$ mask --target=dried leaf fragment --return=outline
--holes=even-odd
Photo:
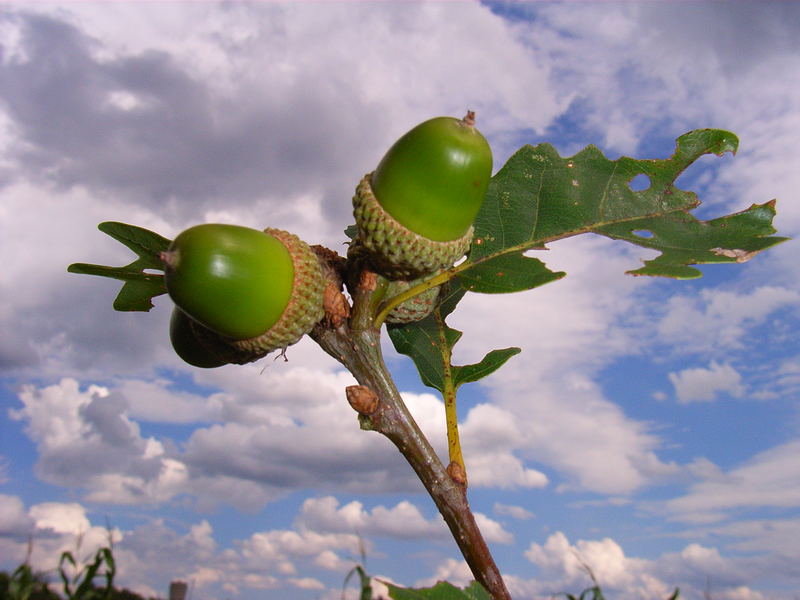
[[[717,255],[735,259],[737,263],[743,263],[748,261],[756,255],[759,251],[749,251],[741,249],[729,249],[718,247],[716,248],[711,248],[710,251]]]

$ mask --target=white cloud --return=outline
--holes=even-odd
[[[317,590],[321,590],[325,589],[325,585],[323,583],[316,579],[308,577],[302,578],[289,578],[289,583],[298,588],[302,589]]]
[[[39,476],[46,481],[62,485],[85,487],[89,492],[89,497],[98,501],[115,503],[162,502],[185,490],[186,468],[180,461],[164,456],[163,446],[155,439],[141,437],[139,425],[127,416],[125,399],[111,394],[107,388],[92,385],[81,391],[77,381],[66,378],[57,384],[38,389],[30,385],[23,387],[18,396],[24,407],[10,411],[11,418],[25,422],[26,431],[37,446],[39,457],[36,468]]]
[[[690,529],[685,535],[702,536],[721,536],[731,540],[728,545],[732,550],[749,553],[768,553],[773,555],[773,559],[767,562],[776,566],[783,562],[797,562],[800,558],[800,549],[797,544],[798,535],[800,535],[800,518],[792,518],[780,519],[744,519],[716,524],[703,528]]]
[[[27,385],[18,395],[23,407],[11,411],[12,418],[22,422],[40,452],[36,470],[48,481],[84,488],[91,501],[129,504],[165,502],[181,494],[190,494],[206,509],[218,502],[234,503],[241,508],[254,509],[289,490],[304,487],[386,492],[418,489],[412,474],[395,448],[376,435],[361,431],[355,414],[346,403],[343,389],[354,380],[344,371],[320,372],[291,362],[260,368],[257,364],[203,375],[204,381],[227,390],[203,396],[174,390],[168,380],[121,380],[116,387],[89,386],[83,390],[72,378],[42,389]],[[466,446],[474,485],[540,487],[547,479],[514,456],[515,445],[507,443],[512,421],[503,411],[480,405],[470,412],[464,425],[465,437],[472,438]],[[441,454],[446,457],[443,402],[431,394],[408,394],[403,395],[412,413]],[[132,413],[144,420],[173,423],[219,420],[223,422],[196,428],[181,450],[170,440],[141,435],[139,423],[131,417]]]
[[[510,578],[513,587],[524,592],[543,596],[552,594],[557,590],[581,590],[595,585],[589,575],[589,569],[605,594],[624,600],[667,597],[677,588],[684,597],[700,597],[710,589],[714,597],[756,599],[762,597],[760,593],[747,586],[747,582],[769,575],[769,568],[764,569],[764,564],[749,558],[733,558],[723,556],[718,549],[694,543],[688,545],[679,552],[666,553],[654,559],[644,559],[627,556],[620,544],[609,538],[598,540],[580,540],[573,544],[559,531],[549,536],[544,544],[532,543],[524,555],[539,568],[538,578],[528,581],[518,578]]]
[[[534,513],[521,506],[511,505],[498,502],[495,502],[493,506],[493,510],[496,514],[508,516],[518,520],[528,520],[535,517]]]
[[[665,502],[665,507],[677,519],[692,521],[720,520],[730,510],[740,508],[770,507],[775,508],[795,508],[800,505],[800,465],[796,459],[800,450],[800,441],[793,440],[759,453],[745,463],[731,470],[724,477],[717,474],[712,478],[692,485],[686,494]]]
[[[28,535],[32,531],[35,521],[26,513],[24,505],[20,498],[10,495],[4,494],[0,494],[0,537],[17,537],[22,538]]]
[[[223,395],[213,394],[205,397],[178,389],[172,381],[161,378],[155,380],[125,379],[118,382],[112,394],[125,398],[128,416],[140,421],[166,423],[199,423],[211,421],[219,421]]]
[[[441,516],[437,513],[432,519],[426,519],[415,505],[408,501],[402,501],[390,509],[379,505],[370,510],[365,509],[361,502],[353,501],[341,507],[337,498],[329,496],[320,498],[310,498],[304,501],[296,522],[301,529],[327,532],[356,533],[367,538],[382,536],[400,539],[448,539],[449,533]],[[504,529],[499,523],[480,513],[476,513],[475,517],[480,529],[488,543],[510,544],[513,540],[513,535]]]
[[[357,557],[360,545],[364,543],[356,534],[348,533],[319,533],[307,530],[302,531],[286,530],[274,530],[255,533],[241,544],[241,556],[248,568],[259,568],[264,571],[264,565],[275,565],[279,568],[283,568],[287,573],[295,573],[295,568],[286,569],[293,559],[308,557],[314,558],[326,551],[346,551]]]
[[[720,393],[727,393],[735,397],[741,397],[744,393],[745,389],[741,382],[742,378],[740,374],[734,367],[727,363],[722,364],[712,361],[708,368],[691,368],[682,370],[676,373],[670,373],[669,378],[674,387],[678,402],[684,404],[693,402],[714,401]]]
[[[77,503],[47,502],[35,504],[27,508],[19,497],[0,494],[0,555],[3,561],[14,561],[12,568],[26,560],[38,571],[50,571],[56,566],[62,553],[70,551],[79,562],[92,555],[101,547],[120,543],[125,539],[121,530],[93,525],[87,516],[86,508]]]
[[[646,560],[627,557],[619,544],[610,538],[599,540],[580,540],[573,546],[562,532],[556,532],[548,537],[544,544],[532,543],[525,553],[525,557],[539,568],[542,577],[552,585],[560,586],[560,589],[583,589],[593,585],[586,568],[589,568],[605,592],[612,591],[624,592],[620,596],[624,598],[645,597],[663,597],[671,592],[669,586],[652,574],[652,563]]]
[[[356,533],[366,537],[381,536],[409,539],[423,538],[446,539],[448,535],[447,529],[442,519],[438,514],[429,520],[424,517],[416,506],[407,501],[402,501],[393,507],[377,506],[370,510],[365,510],[361,502],[353,501],[341,507],[337,498],[329,496],[320,498],[310,498],[304,501],[297,519],[297,524],[303,528],[318,531]]]
[[[605,493],[629,493],[652,479],[674,471],[675,466],[664,463],[654,454],[660,443],[647,424],[629,418],[607,398],[592,377],[601,369],[641,347],[642,303],[636,301],[652,283],[622,274],[637,263],[637,251],[599,238],[586,237],[560,241],[547,252],[534,253],[554,270],[567,270],[567,278],[530,292],[508,295],[467,295],[449,321],[452,326],[466,333],[455,349],[457,364],[478,361],[488,349],[519,345],[523,350],[485,383],[493,406],[482,409],[503,416],[508,428],[493,443],[514,448],[517,459],[535,461],[557,470],[570,485]],[[486,458],[487,476],[491,476],[492,456]],[[531,469],[540,486],[546,480]],[[471,430],[465,440],[480,436]],[[475,424],[482,422],[477,411]]]
[[[29,512],[34,520],[38,529],[49,529],[57,533],[70,535],[77,538],[91,527],[90,522],[86,516],[85,510],[80,504],[74,503],[67,504],[51,502],[34,505]]]
[[[514,535],[503,528],[503,526],[498,522],[481,513],[477,512],[474,515],[476,522],[484,538],[487,543],[504,544],[512,544],[514,541]]]
[[[525,437],[519,428],[515,416],[511,412],[489,404],[479,404],[470,410],[460,430],[468,477],[470,485],[493,486],[504,488],[517,487],[538,488],[546,486],[548,482],[547,476],[537,470],[525,467],[522,461],[513,454],[515,450],[525,446]]]
[[[774,286],[761,286],[749,292],[726,291],[715,289],[704,289],[696,296],[676,295],[667,300],[665,312],[658,325],[658,338],[661,343],[668,344],[681,353],[708,354],[716,355],[744,348],[744,337],[751,329],[764,322],[775,311],[800,302],[800,291]]]

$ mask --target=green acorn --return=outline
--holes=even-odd
[[[203,342],[196,328],[202,327],[198,322],[194,321],[178,308],[174,307],[170,322],[170,338],[173,348],[178,356],[185,362],[193,366],[201,368],[215,368],[230,363],[226,359]],[[229,348],[224,353],[230,354],[234,349]],[[206,330],[210,335],[214,333]]]
[[[277,229],[257,230],[234,225],[205,224],[190,228],[178,235],[163,255],[167,291],[179,309],[233,349],[236,355],[230,362],[250,362],[276,349],[287,347],[296,342],[323,317],[323,293],[326,283],[320,264],[311,248],[294,235]],[[199,335],[205,342],[208,335]]]
[[[420,294],[403,302],[394,308],[387,316],[385,320],[387,323],[398,324],[403,324],[420,321],[429,315],[433,310],[439,295],[440,287],[437,286],[426,290]],[[421,279],[409,281],[401,280],[390,281],[386,290],[385,297],[390,298],[399,294],[407,290],[421,282]]]
[[[353,203],[359,234],[351,245],[351,255],[368,257],[375,269],[391,279],[409,279],[449,267],[467,252],[472,238],[472,224],[482,204],[493,168],[491,150],[486,140],[474,126],[474,113],[469,112],[464,119],[440,117],[423,122],[401,137],[388,151],[374,172],[364,177],[357,188]]]

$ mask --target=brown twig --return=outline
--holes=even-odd
[[[353,297],[353,312],[348,322],[337,327],[321,322],[310,335],[324,350],[347,368],[356,379],[360,387],[349,391],[349,400],[356,400],[354,408],[358,411],[362,429],[375,431],[385,436],[395,445],[411,466],[428,492],[442,515],[475,578],[495,600],[510,600],[510,595],[470,509],[465,484],[447,470],[406,407],[383,360],[380,342],[380,330],[374,326],[374,316],[381,297],[375,297],[376,292],[381,293],[381,285],[375,285],[374,274],[363,271],[349,280],[356,282],[351,290]],[[372,400],[363,409],[356,396]]]

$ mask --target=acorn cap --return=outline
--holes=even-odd
[[[470,246],[474,228],[470,227],[462,237],[451,241],[437,241],[426,238],[410,230],[401,224],[382,207],[374,195],[370,181],[372,172],[363,177],[356,189],[356,193],[353,198],[354,214],[359,232],[355,240],[351,243],[348,253],[349,257],[362,256],[367,258],[376,271],[390,279],[411,279],[448,268],[465,255]]]
[[[287,248],[292,258],[294,270],[294,275],[291,299],[278,320],[269,330],[259,336],[243,340],[229,340],[229,344],[235,349],[241,360],[230,361],[239,363],[252,362],[275,350],[285,348],[295,343],[313,328],[324,316],[323,295],[327,282],[317,256],[308,244],[299,239],[296,235],[278,229],[268,228],[264,232],[280,240]]]
[[[438,298],[440,290],[439,286],[430,288],[398,305],[387,316],[385,320],[387,323],[398,324],[405,324],[422,320],[432,312]],[[387,287],[385,297],[390,298],[399,294],[420,283],[421,279],[408,281],[401,280],[391,281]]]

